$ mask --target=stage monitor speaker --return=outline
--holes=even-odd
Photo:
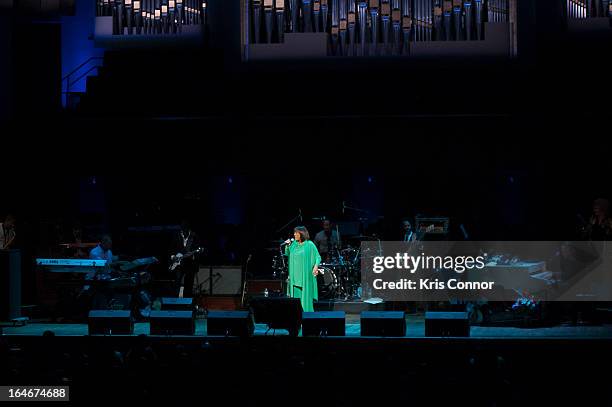
[[[302,318],[302,336],[345,336],[345,321],[346,313],[343,311],[321,311],[317,312],[304,312]]]
[[[21,252],[18,250],[0,250],[0,298],[0,320],[11,320],[21,317]]]
[[[150,316],[150,335],[195,335],[195,324],[194,313],[191,311],[151,311]]]
[[[402,311],[363,311],[361,314],[361,336],[375,336],[398,337],[403,337],[406,333],[405,313]]]
[[[425,336],[430,337],[432,336],[437,337],[470,337],[470,331],[468,312],[426,312],[425,317]]]
[[[193,298],[185,298],[165,297],[161,297],[161,311],[194,311]]]
[[[131,315],[131,311],[119,310],[92,310],[89,312],[88,323],[88,329],[89,335],[129,335],[133,334],[134,328],[134,323]]]
[[[226,336],[237,336],[244,337],[252,335],[254,331],[254,326],[253,319],[249,311],[209,311],[207,317],[207,335]]]
[[[195,286],[197,287],[196,292],[204,292],[210,295],[240,295],[242,288],[242,268],[239,266],[212,266],[212,270],[210,266],[201,266],[196,276]]]
[[[267,324],[270,329],[284,329],[288,330],[290,335],[297,336],[301,327],[303,310],[299,299],[287,297],[269,297],[259,296],[251,299],[250,306],[253,312],[255,322]]]

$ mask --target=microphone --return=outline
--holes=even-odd
[[[345,212],[345,207],[346,209],[345,201],[342,201],[342,213],[344,216]]]
[[[299,219],[301,223],[302,221],[302,212],[300,207],[299,209]]]
[[[286,241],[281,244],[281,246],[285,246],[284,245],[292,243],[294,240],[294,238],[290,238],[292,239],[287,239]]]

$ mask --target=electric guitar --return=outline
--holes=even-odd
[[[200,247],[184,254],[180,253],[175,254],[177,255],[172,255],[170,259],[171,263],[169,267],[169,271],[175,271],[182,263],[184,259],[193,257],[197,254],[201,253],[204,249]]]

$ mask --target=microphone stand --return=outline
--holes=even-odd
[[[245,269],[243,278],[242,295],[241,302],[241,306],[243,309],[245,305],[244,301],[246,292],[246,287],[248,272],[248,266],[252,256],[250,253],[245,264]]]
[[[297,221],[299,218],[300,222],[302,218],[302,213],[300,208],[298,214],[298,215],[294,217],[285,224],[279,229],[276,231],[274,232],[276,233],[280,233],[293,223]]]

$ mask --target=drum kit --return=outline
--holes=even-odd
[[[360,298],[359,288],[361,284],[360,259],[360,250],[349,245],[343,248],[335,248],[328,258],[326,262],[320,264],[319,268],[321,275],[320,294],[320,298],[325,299],[342,299],[347,300]]]

